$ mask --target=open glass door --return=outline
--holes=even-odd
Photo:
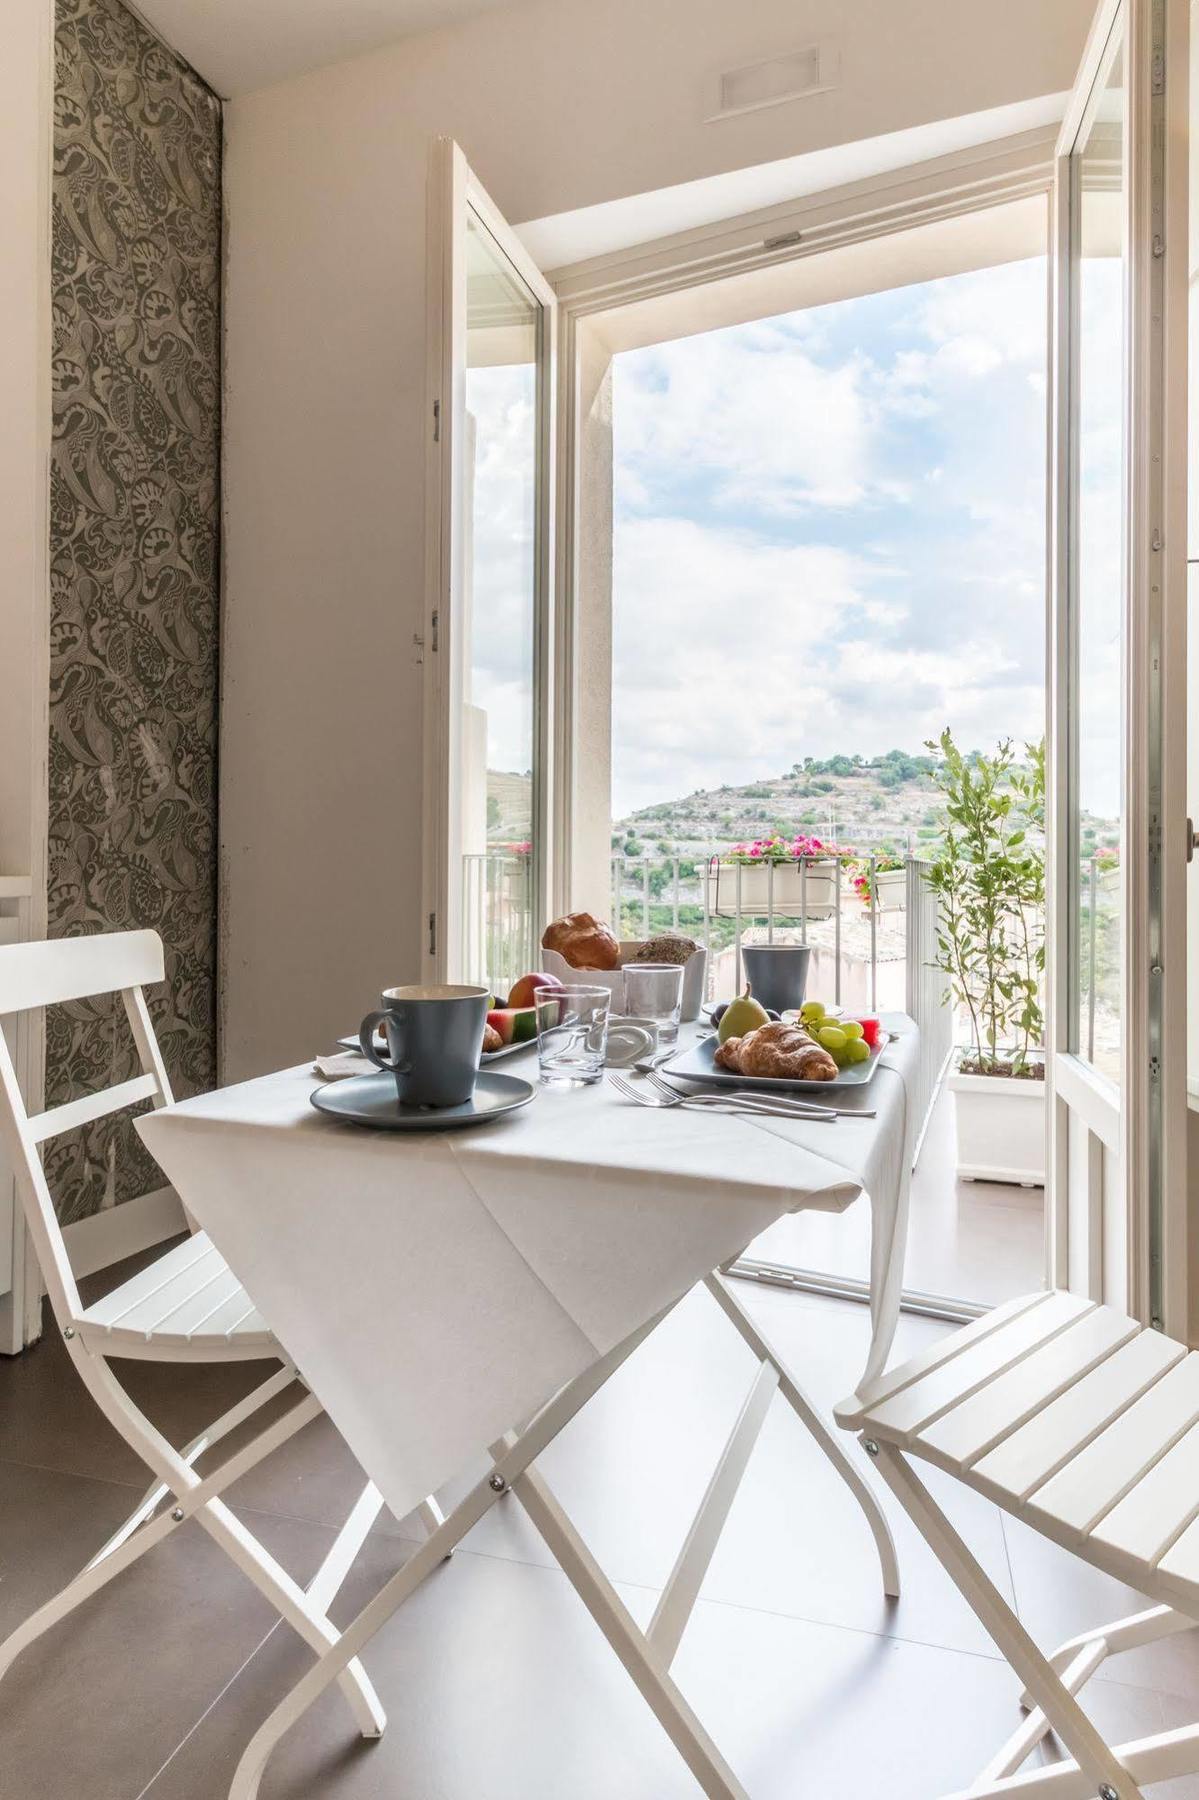
[[[1166,224],[1182,159],[1167,139],[1167,32],[1186,29],[1184,6],[1171,0],[1105,0],[1097,16],[1058,146],[1055,241],[1053,594],[1050,689],[1051,807],[1050,1141],[1055,1281],[1160,1322],[1175,1311],[1165,1276],[1170,1184],[1185,1194],[1185,930],[1181,910],[1185,803],[1185,628],[1182,585],[1185,412],[1168,395],[1172,383],[1184,389],[1185,233],[1170,252]]]
[[[431,192],[430,601],[426,635],[426,972],[444,979],[486,982],[499,990],[535,966],[550,877],[548,732],[551,611],[555,301],[552,292],[451,141],[436,145]]]

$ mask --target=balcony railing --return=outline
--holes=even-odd
[[[493,992],[506,995],[515,980],[536,967],[537,949],[534,930],[532,857],[527,853],[506,848],[463,857],[463,893],[461,967],[465,980],[489,984]]]
[[[750,863],[672,854],[642,857],[613,856],[611,915],[620,938],[645,938],[671,929],[693,937],[707,949],[707,998],[727,997],[742,986],[741,954],[744,943],[802,941],[812,949],[808,989],[813,996],[861,1011],[906,1011],[921,1029],[921,1062],[915,1095],[918,1136],[922,1131],[954,1043],[954,1011],[947,998],[945,977],[934,967],[939,902],[924,877],[925,863],[911,856],[895,867],[895,859],[824,852],[790,861]]]
[[[801,941],[812,947],[809,992],[860,1011],[904,1010],[920,1025],[922,1053],[916,1098],[918,1126],[923,1126],[953,1044],[955,1015],[946,1000],[946,980],[933,966],[937,934],[937,901],[924,878],[924,863],[911,856],[899,868],[880,866],[880,859],[827,853],[784,863],[751,864],[665,853],[636,858],[613,856],[610,916],[618,936],[631,940],[674,930],[692,937],[707,949],[707,998],[727,997],[741,986],[741,949],[746,942]],[[464,857],[462,970],[465,976],[504,991],[519,975],[537,966],[531,859],[521,851],[500,849]],[[864,896],[853,883],[865,875]]]

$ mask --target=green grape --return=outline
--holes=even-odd
[[[821,1028],[818,1033],[818,1040],[822,1046],[835,1055],[846,1048],[849,1041],[844,1031],[838,1026],[829,1025]]]
[[[859,1020],[853,1019],[844,1019],[841,1024],[841,1028],[848,1039],[853,1040],[861,1039],[863,1035],[863,1027]]]
[[[852,1039],[847,1043],[845,1053],[848,1064],[862,1063],[869,1060],[871,1052],[869,1046],[862,1037]]]

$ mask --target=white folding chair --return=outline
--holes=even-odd
[[[207,1476],[196,1472],[198,1458],[301,1378],[214,1246],[198,1232],[94,1304],[82,1305],[37,1150],[43,1141],[136,1103],[171,1104],[171,1092],[142,989],[164,978],[163,943],[151,930],[0,947],[0,1017],[119,991],[141,1064],[141,1075],[31,1117],[26,1110],[4,1035],[0,1030],[0,1137],[11,1160],[51,1306],[76,1371],[107,1419],[152,1471],[154,1481],[137,1508],[73,1581],[0,1644],[0,1677],[24,1648],[189,1519],[194,1517],[319,1656],[340,1641],[326,1614],[383,1503],[373,1484],[367,1484],[316,1574],[302,1589],[219,1497],[223,1491],[321,1413],[320,1403],[309,1393]],[[276,1359],[280,1368],[182,1449],[175,1449],[142,1412],[112,1372],[109,1357],[184,1363]],[[386,1718],[361,1664],[354,1659],[338,1678],[362,1734],[379,1735]],[[443,1516],[430,1499],[421,1513],[431,1531]]]
[[[1027,1718],[959,1800],[1142,1800],[1144,1786],[1199,1770],[1199,1724],[1110,1746],[1075,1697],[1106,1657],[1199,1625],[1199,1355],[1113,1309],[1061,1292],[1028,1295],[997,1309],[871,1383],[836,1409],[840,1424],[857,1432],[867,1453],[1023,1683]],[[911,1456],[947,1470],[1021,1520],[1157,1602],[1146,1610],[1077,1635],[1047,1657],[1038,1649],[914,1472]],[[1070,1754],[1056,1763],[1019,1772],[1030,1753],[1053,1729]]]

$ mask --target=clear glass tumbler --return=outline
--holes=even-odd
[[[594,1083],[602,1077],[607,1051],[608,1022],[612,995],[608,987],[571,985],[539,992],[537,1003],[538,1045],[541,1083],[557,1087],[577,1087]]]
[[[671,1044],[677,1039],[680,1020],[684,969],[678,964],[629,963],[624,966],[625,1010],[630,1016],[652,1020],[656,1025],[659,1045]]]

